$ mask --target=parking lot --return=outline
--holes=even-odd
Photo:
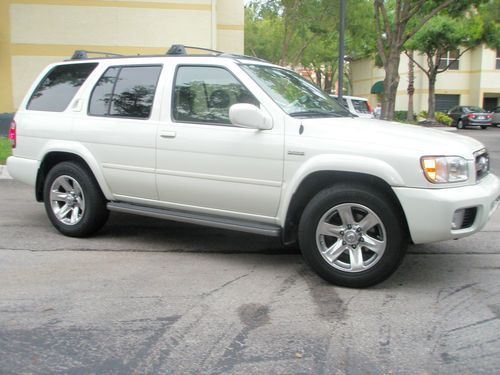
[[[94,237],[87,239],[66,238],[57,233],[46,217],[43,205],[35,202],[32,188],[12,180],[0,180],[0,374],[13,374],[353,374],[494,374],[500,371],[500,209],[482,232],[466,239],[410,247],[402,266],[390,279],[376,287],[362,290],[342,288],[326,284],[307,268],[296,249],[281,249],[279,242],[269,238],[114,213],[104,230]],[[500,127],[485,130],[469,129],[457,132],[479,139],[489,147],[493,171],[500,176]]]

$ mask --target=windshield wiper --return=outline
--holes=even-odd
[[[304,116],[305,117],[309,116],[314,117],[345,117],[348,115],[347,114],[331,112],[316,111],[312,110],[307,110],[309,111],[300,111],[289,113],[290,116],[295,117],[300,117]]]

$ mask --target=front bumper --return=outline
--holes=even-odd
[[[483,178],[477,185],[454,188],[436,189],[424,189],[397,187],[393,189],[404,210],[413,242],[417,244],[460,238],[468,236],[482,229],[498,206],[500,199],[500,180],[495,176],[491,174]],[[477,207],[477,212],[474,222],[469,228],[453,230],[452,225],[453,216],[456,210]]]

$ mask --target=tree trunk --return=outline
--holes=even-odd
[[[429,96],[428,101],[428,112],[427,119],[431,121],[435,121],[435,93],[436,75],[433,71],[428,77],[429,84],[428,85]]]
[[[408,104],[407,121],[413,121],[414,119],[413,113],[414,111],[414,106],[413,95],[414,95],[415,65],[413,62],[414,55],[414,51],[412,49],[409,53],[408,78],[408,86],[407,90],[408,96]]]
[[[384,81],[384,94],[382,104],[382,119],[389,120],[393,120],[394,116],[396,100],[397,91],[399,83],[400,76],[399,75],[399,68],[400,56],[399,52],[393,50],[390,54],[388,59],[384,67],[386,74]]]
[[[316,82],[317,86],[322,87],[322,73],[321,69],[317,69],[315,70]]]

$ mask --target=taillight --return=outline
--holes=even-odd
[[[476,115],[474,114],[468,114],[467,117],[473,119],[477,118],[476,117]]]
[[[493,115],[492,114],[488,114],[487,117],[488,119],[492,119],[493,117]]]
[[[8,138],[10,141],[13,149],[16,148],[16,142],[17,138],[16,129],[16,124],[14,120],[12,120],[9,131],[8,136]]]

